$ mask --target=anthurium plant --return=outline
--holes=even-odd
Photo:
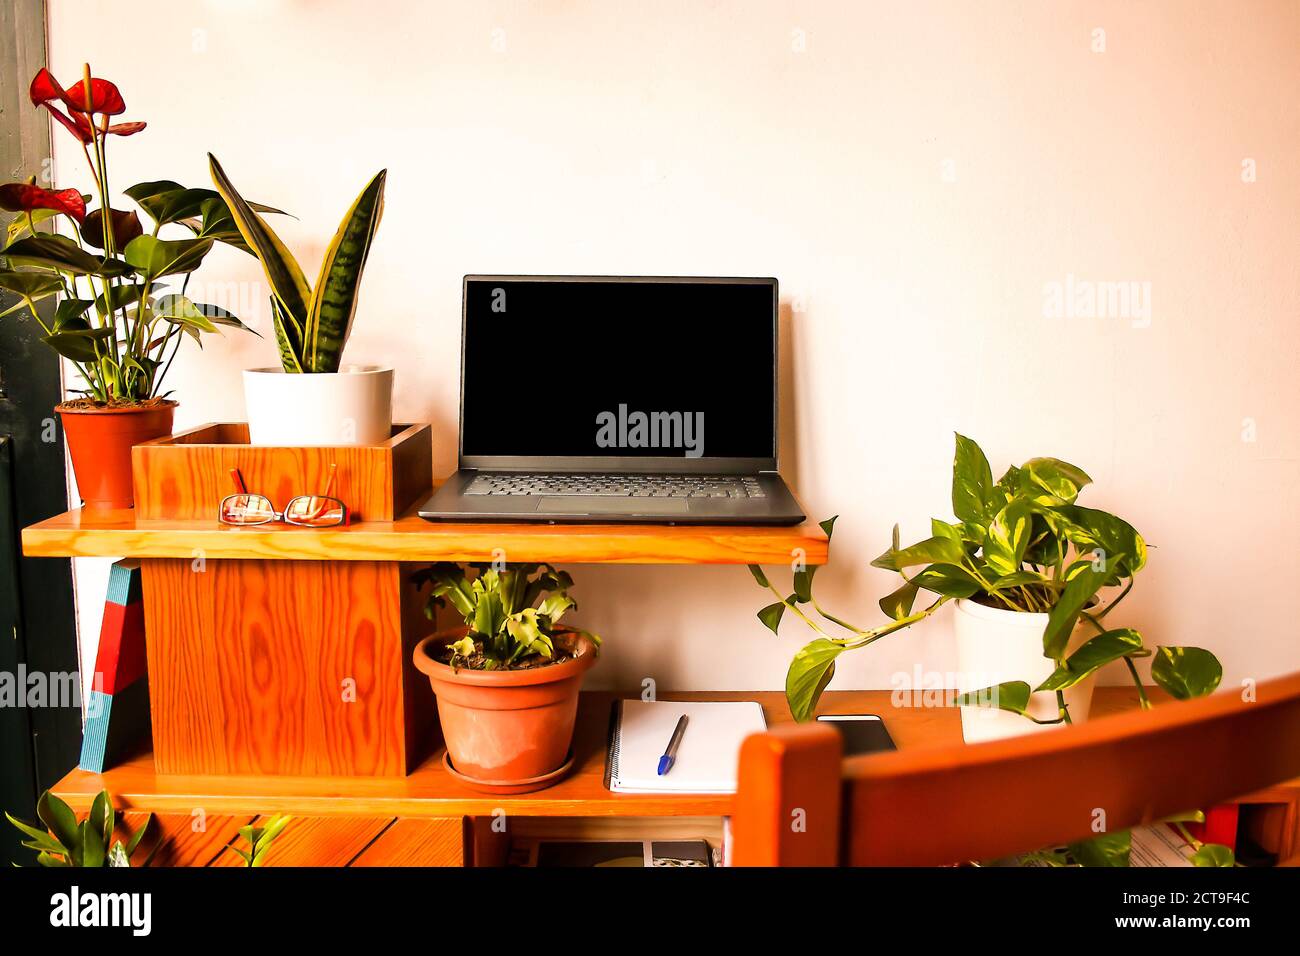
[[[94,798],[89,814],[80,823],[70,806],[47,790],[38,800],[37,813],[41,826],[26,823],[5,812],[5,816],[26,838],[21,845],[37,852],[37,861],[41,866],[87,868],[148,866],[160,844],[159,840],[151,838],[149,848],[140,860],[134,859],[145,838],[156,831],[156,823],[151,813],[126,841],[114,839],[119,821],[110,794],[103,790]]]
[[[1168,645],[1147,649],[1143,636],[1133,628],[1112,625],[1108,616],[1128,596],[1148,557],[1144,538],[1126,521],[1107,512],[1078,505],[1077,500],[1091,479],[1081,468],[1054,458],[1036,458],[1008,469],[996,482],[984,452],[975,441],[957,434],[952,477],[952,506],[955,520],[932,519],[930,537],[903,548],[896,524],[891,545],[871,566],[899,573],[902,585],[878,602],[889,621],[866,630],[824,611],[813,595],[815,567],[795,568],[792,593],[783,597],[760,566],[749,566],[754,578],[779,598],[758,612],[759,619],[775,633],[788,611],[820,635],[796,654],[787,673],[786,694],[794,718],[809,720],[834,672],[836,658],[933,615],[945,602],[963,598],[1010,611],[1046,613],[1042,653],[1056,665],[1053,673],[1035,688],[1020,680],[959,696],[957,704],[995,707],[1025,715],[1032,691],[1055,691],[1060,714],[1048,724],[1072,721],[1062,692],[1113,661],[1125,662],[1145,709],[1151,705],[1133,661],[1152,655],[1151,678],[1174,698],[1183,699],[1211,693],[1222,679],[1218,658],[1203,648]],[[1067,655],[1069,638],[1081,619],[1095,635]],[[835,518],[821,523],[828,536],[833,532]],[[923,591],[927,597],[919,610],[915,603]]]
[[[98,405],[136,404],[159,400],[161,384],[184,338],[218,331],[219,325],[246,329],[238,318],[221,307],[193,302],[184,294],[190,278],[217,240],[243,246],[223,198],[211,189],[188,189],[170,180],[139,183],[123,191],[152,222],[147,232],[136,210],[115,208],[111,202],[108,151],[114,137],[135,135],[146,127],[144,122],[113,122],[127,107],[115,83],[92,76],[87,64],[81,80],[67,90],[44,68],[33,79],[28,96],[80,143],[95,184],[95,197],[73,189],[45,188],[32,179],[0,185],[0,208],[19,214],[8,224],[0,252],[0,287],[19,297],[5,315],[26,308],[44,330],[43,341],[74,364],[84,381],[84,399]],[[37,302],[58,296],[58,305],[48,320],[37,312]],[[161,238],[164,226],[183,231],[180,238]],[[60,220],[72,225],[70,237],[54,231]]]
[[[432,620],[437,609],[450,605],[462,617],[469,630],[463,638],[448,645],[444,662],[456,668],[500,670],[544,665],[566,659],[567,649],[557,639],[561,617],[578,606],[567,591],[574,584],[570,575],[547,564],[520,564],[508,565],[472,564],[463,568],[455,563],[441,562],[416,572],[411,579],[417,588],[433,583],[424,613]],[[566,627],[568,633],[585,636],[598,648],[601,638],[588,632]]]
[[[292,373],[330,373],[339,371],[343,349],[349,335],[357,305],[362,274],[382,213],[386,170],[381,170],[365,187],[345,215],[324,256],[315,288],[309,285],[300,264],[259,213],[259,207],[243,199],[228,178],[217,159],[209,154],[211,176],[246,246],[260,260],[271,289],[271,309],[273,325],[284,371]]]

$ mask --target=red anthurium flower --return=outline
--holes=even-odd
[[[90,143],[93,139],[90,116],[94,114],[116,115],[125,111],[125,104],[116,85],[106,80],[92,78],[90,84],[90,103],[86,102],[86,85],[84,79],[66,91],[46,68],[42,68],[33,79],[29,92],[33,104],[47,108],[53,117],[83,143]],[[145,128],[143,121],[109,125],[105,132],[117,135],[131,135]],[[67,106],[71,116],[57,108],[56,102]]]
[[[57,191],[47,189],[28,183],[10,183],[0,186],[0,208],[10,211],[21,212],[29,212],[38,209],[52,209],[70,216],[80,224],[86,217],[85,201],[77,189],[69,189]]]
[[[83,113],[117,115],[125,112],[125,103],[116,85],[109,81],[93,77],[90,81],[90,96],[88,102],[85,81],[79,81],[63,95],[64,101],[70,109]]]

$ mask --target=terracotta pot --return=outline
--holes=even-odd
[[[78,489],[86,508],[103,509],[118,509],[134,507],[131,450],[134,445],[171,435],[175,401],[165,401],[153,405],[92,408],[56,406],[55,411],[59,413],[71,456]]]
[[[501,671],[454,669],[430,656],[467,633],[466,627],[434,634],[421,642],[414,651],[414,663],[431,680],[443,734],[455,771],[479,785],[518,786],[520,782],[542,778],[565,765],[572,740],[580,688],[585,672],[596,662],[596,647],[587,638],[559,628],[557,635],[570,641],[577,654],[566,662],[521,670]],[[539,784],[545,786],[557,779],[553,777]]]

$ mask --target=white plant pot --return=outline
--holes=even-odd
[[[252,369],[244,371],[244,386],[251,444],[263,446],[335,446],[379,444],[389,440],[392,430],[392,369],[373,366],[346,366],[336,373],[286,373],[280,369]]]
[[[991,607],[966,599],[956,601],[954,620],[958,662],[957,689],[964,692],[978,690],[1009,681],[1026,681],[1033,689],[1055,670],[1053,662],[1043,656],[1042,636],[1049,618],[1049,614],[1019,612]],[[963,737],[968,744],[1055,729],[1064,724],[1037,724],[1016,713],[985,707],[961,707]],[[1087,721],[1096,673],[1063,692],[1072,722]],[[1039,720],[1053,720],[1059,715],[1055,692],[1031,693],[1028,712]],[[1081,622],[1072,633],[1068,648],[1071,652],[1088,639],[1090,633]]]

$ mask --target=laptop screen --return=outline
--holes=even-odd
[[[634,467],[638,465],[699,470],[721,458],[775,463],[776,452],[776,374],[777,284],[775,279],[704,279],[468,276],[465,281],[462,383],[461,460],[467,467],[542,466]]]

